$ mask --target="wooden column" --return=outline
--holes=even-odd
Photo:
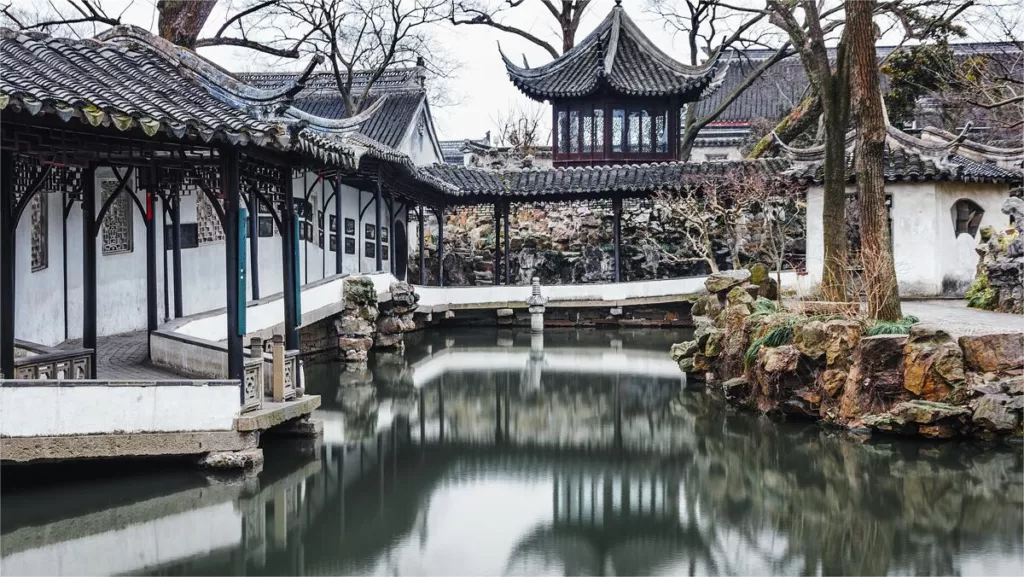
[[[259,276],[259,233],[258,235],[259,221],[258,217],[260,202],[257,196],[255,186],[249,190],[249,224],[248,229],[249,235],[250,265],[249,275],[251,280],[252,294],[252,299],[257,300],[261,298]]]
[[[239,232],[239,202],[240,198],[239,183],[239,155],[236,149],[223,148],[221,152],[221,185],[225,200],[225,266],[228,356],[228,378],[242,380],[244,376],[242,341],[245,321],[245,310],[244,287],[241,283],[245,268],[245,264],[240,251]]]
[[[183,314],[182,275],[181,250],[181,214],[180,210],[181,198],[180,193],[171,197],[172,207],[172,257],[173,279],[174,307],[174,318],[181,318]]]
[[[375,272],[382,272],[382,244],[381,237],[382,215],[382,205],[383,201],[382,194],[382,186],[380,180],[380,174],[378,171],[378,176],[376,184],[375,198],[374,202],[375,206],[375,224],[376,228],[375,239],[376,246],[375,255]]]
[[[148,190],[146,192],[146,256],[147,329],[148,333],[156,331],[158,327],[157,272],[156,235],[158,223],[155,217],[156,189],[158,174],[155,165],[151,167]],[[147,337],[147,348],[150,341]]]
[[[614,276],[615,282],[621,282],[621,224],[622,202],[622,198],[615,198],[613,201],[613,231],[614,253]]]
[[[444,267],[443,263],[444,255],[444,229],[445,225],[444,218],[444,206],[443,203],[437,211],[438,229],[438,247],[437,251],[438,265],[438,286],[444,286]]]
[[[493,207],[493,227],[495,238],[493,261],[493,284],[497,286],[500,282],[501,270],[501,256],[500,235],[501,213],[501,208],[499,203],[495,203]]]
[[[97,313],[96,228],[95,193],[95,166],[91,164],[83,173],[82,220],[83,244],[82,248],[83,262],[83,337],[82,347],[93,350],[89,378],[96,379],[96,361],[97,333],[96,323]]]
[[[14,155],[11,150],[1,150],[0,155],[0,371],[5,379],[14,378],[15,297],[14,291],[15,273],[15,231],[13,223],[13,185]]]
[[[335,274],[341,274],[343,270],[343,248],[344,244],[343,229],[342,190],[342,186],[340,177],[335,180],[335,190],[334,205],[336,221]],[[325,250],[329,249],[329,227],[325,225]]]
[[[294,184],[290,167],[283,167],[282,188],[285,199],[281,212],[282,259],[283,299],[284,310],[285,340],[285,345],[288,350],[299,349],[298,336],[296,327],[298,323],[297,288],[297,278],[296,267],[297,255],[296,222],[294,210],[293,195]]]
[[[418,213],[419,233],[418,237],[419,255],[419,282],[421,286],[426,286],[425,255],[425,242],[424,219],[424,209],[421,204],[418,208]]]
[[[504,254],[504,281],[506,285],[512,284],[510,282],[510,226],[510,205],[507,201],[504,205],[504,212],[503,216],[504,222],[503,228],[504,242],[504,246],[503,250]]]

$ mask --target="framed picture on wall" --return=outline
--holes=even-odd
[[[318,217],[317,223],[318,228],[323,226],[324,218],[324,212],[322,211],[318,211]]]
[[[365,242],[364,250],[365,252],[364,256],[367,258],[375,258],[375,242]]]
[[[345,254],[356,254],[356,243],[354,237],[345,237],[344,250]]]
[[[367,240],[374,240],[376,237],[376,232],[375,228],[373,224],[365,224],[364,239]]]
[[[324,234],[323,230],[319,230],[318,233],[318,246],[322,249],[324,246]]]
[[[274,222],[272,216],[261,216],[258,217],[258,228],[259,226],[258,235],[260,237],[272,237],[274,233]]]
[[[355,220],[350,218],[344,218],[344,233],[347,235],[355,235]]]
[[[336,232],[337,230],[337,224],[336,215],[329,215],[329,228],[330,232]]]
[[[329,240],[329,250],[337,252],[337,235],[335,234],[331,234]]]
[[[298,229],[299,240],[302,241],[306,239],[306,230],[305,223],[299,223],[300,225]]]
[[[389,257],[389,251],[387,246],[382,246],[382,250],[381,255],[382,260],[387,261]]]
[[[388,228],[386,227],[382,227],[381,230],[381,239],[382,243],[384,243],[388,242]]]

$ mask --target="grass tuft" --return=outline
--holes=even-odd
[[[864,336],[889,335],[898,335],[909,334],[913,325],[919,322],[918,318],[912,315],[908,315],[902,319],[895,321],[876,321],[864,331]]]
[[[752,367],[757,358],[758,352],[762,346],[772,347],[776,347],[791,343],[793,339],[793,327],[789,324],[773,328],[760,338],[754,341],[748,348],[744,356],[744,363],[746,368]]]

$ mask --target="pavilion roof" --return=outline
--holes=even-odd
[[[920,139],[887,124],[883,157],[885,181],[890,182],[936,181],[1020,183],[1024,177],[1024,147],[1016,149],[1000,149],[965,140],[968,127],[958,136],[932,127],[924,128]],[[803,182],[818,183],[823,181],[825,151],[824,145],[801,149],[782,145],[783,156],[793,164],[787,174]],[[855,177],[856,145],[856,130],[846,134],[846,154],[847,178],[852,182]]]
[[[663,190],[680,190],[694,178],[717,178],[741,166],[765,174],[781,174],[790,166],[785,159],[774,158],[765,160],[702,162],[675,162],[628,165],[493,170],[438,163],[423,170],[449,183],[456,188],[455,199],[470,202],[488,200],[508,199],[523,202],[602,196],[607,198],[645,196]]]
[[[629,96],[679,96],[688,101],[696,101],[712,93],[721,84],[728,67],[716,58],[697,66],[688,66],[677,61],[665,53],[646,37],[618,3],[590,35],[560,57],[551,62],[535,68],[521,67],[514,64],[502,52],[502,57],[511,80],[524,94],[536,100],[575,98],[593,94],[602,89]]]

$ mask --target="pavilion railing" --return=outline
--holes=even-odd
[[[299,380],[300,369],[299,350],[285,350],[283,335],[275,335],[272,339],[264,340],[258,337],[253,337],[250,342],[250,356],[255,356],[260,350],[263,358],[262,379],[263,386],[262,391],[264,396],[268,397],[274,402],[281,402],[301,396]]]
[[[251,411],[262,409],[263,397],[264,367],[263,355],[261,350],[257,350],[255,353],[251,353],[249,358],[246,358],[244,362],[244,372],[242,384],[242,403],[241,412],[244,413]]]
[[[56,349],[18,340],[15,348],[23,351],[27,354],[15,358],[14,367],[14,373],[10,378],[20,380],[77,380],[90,379],[92,373],[93,349],[78,349],[66,350]]]

